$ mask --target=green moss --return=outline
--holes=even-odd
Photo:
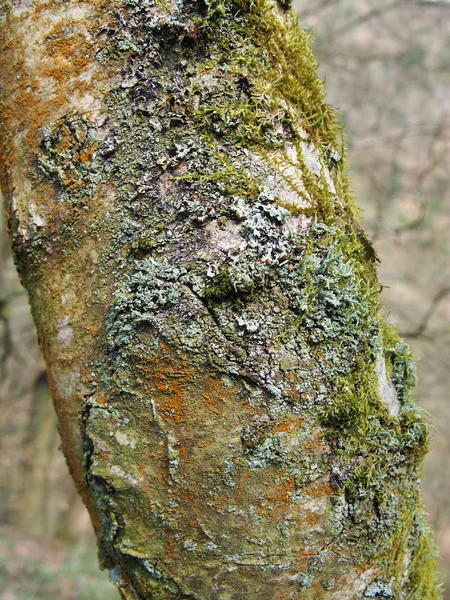
[[[379,406],[379,401],[376,375],[373,366],[367,364],[362,359],[357,359],[354,363],[352,370],[347,376],[338,378],[334,383],[337,393],[330,405],[325,407],[320,416],[320,423],[329,429],[329,438],[345,436],[349,436],[355,445],[358,441],[364,438],[370,425],[369,418]]]
[[[303,182],[316,212],[331,220],[338,214],[350,215],[352,203],[346,176],[342,132],[336,123],[335,112],[325,103],[322,83],[317,77],[317,64],[311,51],[309,35],[298,26],[296,12],[281,13],[275,2],[259,0],[255,3],[241,2],[208,2],[205,6],[206,16],[199,17],[194,11],[192,17],[208,44],[215,44],[218,50],[206,62],[207,73],[214,78],[214,87],[207,92],[207,102],[203,97],[199,107],[189,110],[188,118],[194,120],[204,132],[220,139],[252,149],[277,168],[287,141],[294,144],[297,154],[295,165],[303,174]],[[303,147],[304,141],[312,141],[320,154],[322,166],[332,172],[337,195],[332,195],[322,173],[319,177],[310,173],[305,161]],[[202,76],[191,87],[191,94],[202,93]],[[304,192],[294,185],[300,195]]]
[[[331,405],[326,407],[321,414],[321,423],[327,427],[327,436],[336,452],[333,469],[335,479],[345,499],[349,516],[347,527],[341,534],[351,539],[357,553],[372,562],[379,559],[384,573],[390,573],[393,578],[392,588],[388,586],[389,580],[370,585],[363,597],[397,597],[404,588],[400,584],[404,570],[404,558],[407,552],[405,537],[409,535],[413,515],[417,514],[420,497],[420,479],[421,463],[429,444],[427,427],[420,412],[410,401],[401,408],[398,418],[391,416],[379,397],[378,382],[373,363],[359,361],[349,375],[336,383],[336,395]],[[425,577],[420,594],[412,597],[423,600],[428,597],[429,590],[437,590],[434,579],[435,567],[435,554],[432,546],[428,546],[427,555],[423,559],[429,572]],[[427,532],[421,544],[431,544]]]
[[[133,241],[131,245],[132,250],[134,251],[135,255],[139,257],[151,254],[153,252],[158,248],[164,246],[166,242],[165,237],[165,226],[156,226],[153,230],[155,236],[139,238]]]
[[[407,578],[403,588],[408,600],[439,600],[442,596],[442,585],[436,572],[436,548],[430,530],[424,516],[420,513],[420,506],[418,509],[419,513],[415,520],[414,526],[408,544],[408,549],[411,553],[411,557],[407,572]]]
[[[313,211],[309,211],[305,209],[305,208],[291,202],[286,201],[280,198],[276,198],[275,201],[277,205],[289,211],[293,215],[299,215],[310,216]]]
[[[213,285],[209,285],[205,286],[204,291],[204,296],[206,300],[222,300],[228,297],[236,295],[237,291],[233,284],[229,271],[226,269],[217,276],[215,281]]]
[[[143,255],[151,253],[157,244],[156,240],[153,238],[143,238],[145,239],[140,239],[134,242],[133,243],[133,247],[138,255]]]
[[[384,323],[383,330],[383,341],[386,360],[387,372],[392,382],[396,389],[399,400],[403,405],[409,400],[411,388],[417,385],[417,374],[416,365],[409,347],[399,335],[395,328],[388,323]]]
[[[232,164],[220,151],[215,140],[211,142],[211,138],[207,137],[205,139],[209,147],[208,158],[199,168],[183,175],[176,176],[175,179],[180,182],[194,183],[199,186],[211,185],[221,193],[229,196],[240,195],[250,198],[257,198],[261,189],[255,177],[251,176],[248,170],[241,165]]]
[[[265,82],[265,88],[276,99],[287,100],[298,110],[303,120],[302,124],[314,138],[320,139],[326,145],[335,143],[337,139],[337,130],[333,110],[325,103],[322,83],[317,76],[317,63],[311,51],[311,40],[309,34],[298,26],[297,17],[293,9],[282,17],[277,13],[275,1],[259,0],[251,3],[246,0],[230,2],[217,1],[207,4],[207,17],[198,25],[214,38],[218,31],[224,34],[227,27],[227,41],[223,46],[221,58],[233,69],[233,56],[225,55],[236,44],[251,44],[254,50],[249,53],[242,52],[235,60],[237,64],[245,66],[249,72],[260,70],[260,80]],[[237,35],[230,35],[229,29],[233,30]]]

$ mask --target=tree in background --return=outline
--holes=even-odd
[[[3,183],[13,247],[30,299],[46,361],[67,461],[96,528],[102,559],[124,598],[251,598],[380,597],[437,598],[433,551],[421,509],[418,473],[427,444],[426,426],[409,396],[415,369],[406,346],[380,316],[374,250],[358,224],[347,186],[341,134],[323,97],[308,39],[286,7],[262,0],[252,5],[241,2],[175,5],[126,2],[4,6]]]

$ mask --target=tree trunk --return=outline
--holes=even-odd
[[[45,367],[37,342],[34,324],[30,314],[27,296],[19,281],[11,256],[8,237],[3,226],[3,197],[1,197],[0,240],[0,423],[1,453],[0,468],[2,521],[24,532],[46,538],[56,537],[67,540],[83,542],[91,538],[90,524],[86,521],[84,508],[68,475],[64,460],[59,451],[60,440],[56,430],[56,416],[53,408],[45,374]]]
[[[420,496],[420,467],[427,445],[427,428],[409,393],[415,377],[409,350],[380,316],[375,252],[359,226],[346,181],[342,135],[325,100],[307,37],[286,5],[268,0],[180,1],[93,0],[74,2],[1,2],[2,66],[2,182],[12,243],[21,277],[28,293],[46,362],[66,460],[89,512],[98,538],[101,562],[125,598],[192,599],[438,598],[433,547],[423,515]]]

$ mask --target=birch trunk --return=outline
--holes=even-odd
[[[420,470],[428,439],[426,425],[409,395],[416,373],[408,349],[380,315],[375,252],[359,226],[346,179],[342,134],[324,97],[307,37],[286,5],[268,0],[178,1],[97,0],[59,2],[31,1],[1,2],[2,180],[11,239],[20,275],[28,293],[47,367],[67,464],[91,516],[98,539],[101,565],[108,568],[124,599],[195,599],[437,598],[433,548],[420,503]]]

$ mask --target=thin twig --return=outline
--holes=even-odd
[[[428,309],[425,313],[421,321],[416,329],[410,332],[406,332],[401,334],[403,337],[416,338],[421,337],[426,330],[430,320],[437,309],[442,300],[450,293],[450,286],[443,288],[436,293],[432,300],[430,305]]]

